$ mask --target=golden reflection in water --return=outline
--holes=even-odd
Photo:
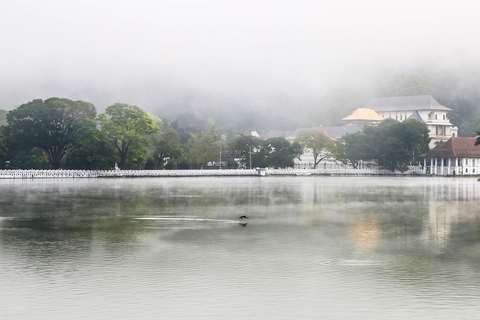
[[[362,247],[373,248],[377,246],[379,240],[381,235],[381,231],[378,224],[377,220],[362,220],[354,224],[349,227],[349,236],[353,239],[357,246]]]

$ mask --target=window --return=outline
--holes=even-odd
[[[475,159],[472,159],[472,166],[475,166]]]
[[[437,114],[435,114],[435,120],[437,120]]]
[[[462,159],[460,158],[458,158],[458,166],[462,166]]]
[[[401,115],[400,115],[400,119],[401,121],[403,116]]]
[[[465,165],[468,166],[468,159],[465,159]]]
[[[446,120],[446,115],[444,113],[443,118],[443,120]]]

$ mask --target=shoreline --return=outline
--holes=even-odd
[[[0,179],[27,179],[50,178],[134,178],[157,177],[205,177],[252,176],[257,176],[261,177],[268,176],[297,176],[301,177],[312,176],[431,176],[423,174],[421,170],[401,172],[399,171],[393,172],[386,170],[362,169],[271,169],[258,168],[254,169],[234,169],[208,170],[0,170]]]

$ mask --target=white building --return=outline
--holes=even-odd
[[[475,146],[476,138],[474,137],[452,137],[441,146],[426,153],[422,156],[424,159],[424,171],[426,174],[437,175],[479,175],[480,169],[480,146]]]
[[[403,121],[409,119],[414,119],[426,124],[430,132],[431,141],[430,146],[432,149],[438,141],[444,142],[450,138],[458,136],[458,128],[453,126],[450,122],[447,114],[454,111],[441,105],[430,95],[420,95],[418,96],[386,97],[380,98],[372,98],[364,107],[375,110],[378,114],[384,118],[390,118],[399,121]]]

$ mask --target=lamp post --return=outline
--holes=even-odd
[[[220,158],[219,165],[219,170],[223,169],[222,168],[222,152],[220,149],[220,155],[219,160]]]

